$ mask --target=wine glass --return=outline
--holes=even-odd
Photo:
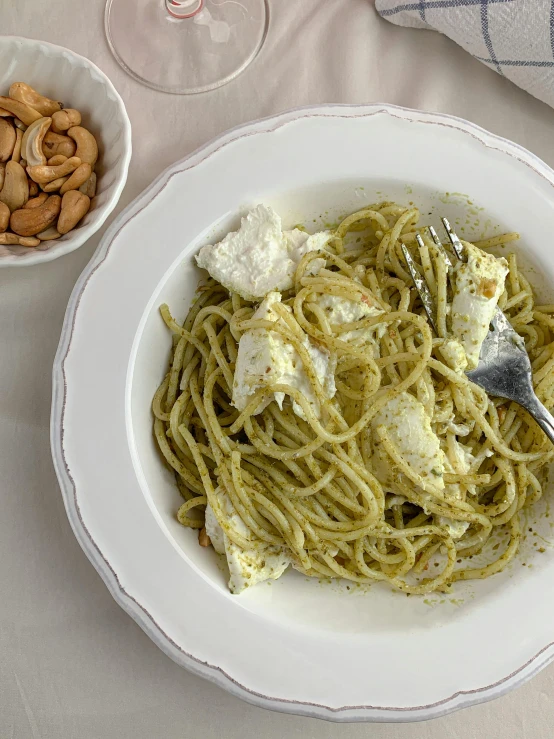
[[[266,37],[269,20],[268,0],[107,0],[105,11],[105,31],[110,48],[119,64],[135,79],[154,89],[176,94],[189,94],[213,90],[230,81],[242,72],[257,55]]]

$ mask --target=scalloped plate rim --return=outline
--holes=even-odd
[[[528,166],[533,162],[533,170],[554,186],[554,171],[540,158],[520,145],[459,117],[443,113],[427,112],[385,103],[333,104],[302,106],[236,126],[208,142],[166,169],[120,213],[105,233],[92,258],[75,285],[69,301],[53,366],[53,391],[50,430],[53,460],[67,514],[77,540],[116,601],[135,621],[166,655],[178,664],[193,673],[216,684],[246,702],[275,711],[338,722],[411,722],[440,717],[459,709],[497,698],[527,681],[554,660],[554,641],[546,644],[521,666],[495,683],[466,691],[460,690],[445,698],[423,706],[398,707],[365,705],[332,707],[320,704],[266,696],[240,683],[218,666],[207,663],[187,652],[169,638],[144,607],[126,591],[81,519],[75,504],[76,489],[65,460],[62,445],[62,431],[65,401],[64,362],[68,352],[77,310],[88,280],[107,257],[110,245],[117,234],[139,210],[139,205],[153,201],[172,175],[183,170],[183,166],[202,155],[202,160],[244,135],[273,132],[285,125],[309,116],[330,117],[335,113],[343,118],[380,113],[399,117],[403,119],[447,124],[476,138],[483,144],[516,158]],[[268,123],[274,124],[267,128],[263,126]]]

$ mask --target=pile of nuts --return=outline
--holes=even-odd
[[[10,86],[8,97],[0,97],[0,244],[36,247],[43,241],[56,239],[72,230],[87,213],[96,191],[96,176],[94,169],[98,156],[98,147],[94,136],[81,125],[81,115],[78,110],[62,107],[61,103],[42,96],[26,83],[16,82]]]

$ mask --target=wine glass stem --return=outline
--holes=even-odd
[[[191,18],[201,12],[204,6],[204,0],[165,0],[165,5],[168,12],[172,17],[179,19],[186,19]]]

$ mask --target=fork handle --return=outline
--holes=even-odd
[[[546,408],[534,394],[532,396],[526,399],[525,403],[521,403],[533,417],[551,441],[554,443],[554,417]]]

